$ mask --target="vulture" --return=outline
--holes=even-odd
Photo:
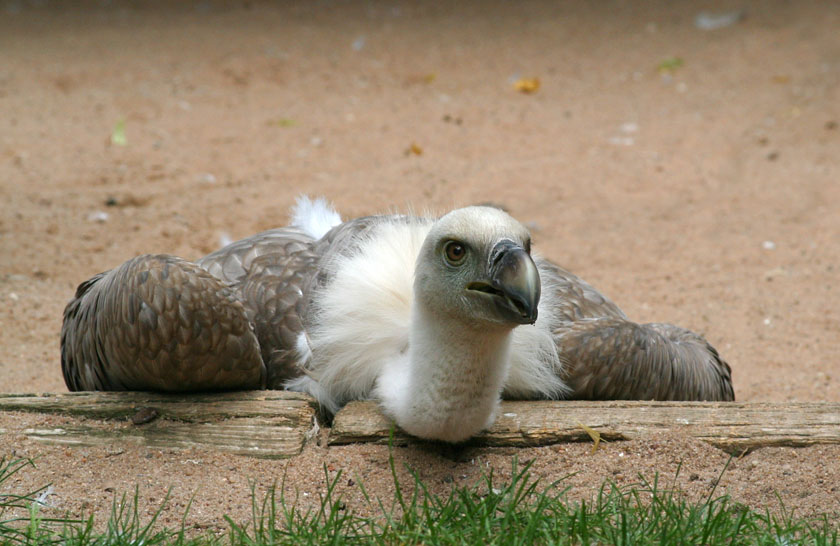
[[[169,255],[141,255],[82,283],[65,309],[61,337],[61,369],[69,390],[134,390],[176,392],[252,389],[287,389],[309,393],[331,414],[353,399],[373,399],[400,428],[417,437],[454,443],[464,441],[494,422],[501,398],[540,399],[734,400],[730,367],[701,335],[667,323],[635,324],[610,300],[580,278],[532,251],[529,230],[497,206],[469,206],[435,218],[395,215],[367,216],[344,222],[324,199],[299,198],[289,227],[273,229],[233,243],[194,262]]]

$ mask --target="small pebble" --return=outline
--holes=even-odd
[[[620,127],[621,132],[626,133],[634,133],[638,131],[639,127],[637,123],[631,122],[626,122],[628,123],[623,123]]]
[[[634,145],[635,141],[633,137],[625,136],[615,136],[608,139],[611,144],[622,146],[630,146]]]
[[[713,13],[704,11],[697,14],[694,21],[695,27],[699,29],[708,31],[721,29],[735,24],[742,20],[745,16],[745,11],[734,11],[719,13]]]
[[[766,250],[775,250],[776,248],[776,243],[770,240],[765,240],[762,244],[762,248]]]
[[[148,407],[138,408],[131,420],[134,425],[140,425],[148,423],[154,420],[159,417],[159,413],[156,409]]]
[[[769,282],[777,278],[785,277],[789,276],[788,271],[782,268],[776,268],[769,270],[764,273],[764,279]]]
[[[87,220],[92,222],[103,223],[107,221],[109,217],[109,213],[102,211],[96,211],[91,213],[87,216]]]
[[[53,507],[53,505],[48,502],[48,497],[54,494],[54,488],[50,485],[34,499],[34,502],[42,506],[46,506]]]

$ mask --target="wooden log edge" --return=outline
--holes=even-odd
[[[101,442],[129,441],[148,445],[181,447],[200,446],[251,455],[285,457],[299,453],[313,430],[318,407],[316,401],[307,395],[285,391],[248,391],[189,395],[127,392],[28,394],[0,394],[0,411],[27,411],[128,422],[144,411],[154,412],[151,425],[135,424],[111,433],[82,424],[63,431],[28,431],[30,436],[40,441],[72,445]],[[740,453],[760,447],[840,444],[840,403],[768,402],[658,402],[624,401],[593,402],[577,401],[503,401],[495,424],[467,443],[476,446],[538,446],[577,441],[591,441],[585,428],[595,429],[605,440],[626,440],[661,431],[674,430],[707,442],[731,453]],[[328,433],[328,445],[368,442],[387,443],[391,437],[400,444],[417,441],[392,425],[373,401],[350,402],[337,414]]]
[[[30,428],[16,432],[37,441],[47,444],[69,446],[111,446],[125,444],[171,449],[203,448],[265,458],[285,458],[299,454],[316,429],[317,402],[308,395],[283,391],[252,391],[202,394],[167,394],[132,392],[96,392],[45,394],[0,394],[0,411],[14,411],[48,413],[83,418],[64,426]]]
[[[501,405],[498,418],[490,428],[471,439],[467,444],[479,446],[539,446],[565,442],[592,441],[585,427],[595,430],[606,440],[627,440],[662,431],[674,430],[707,442],[730,453],[738,454],[761,447],[784,446],[800,447],[819,444],[840,444],[840,403],[701,402],[587,401],[504,401]],[[336,415],[328,439],[330,445],[364,442],[387,443],[391,438],[399,444],[412,441],[408,435],[394,427],[373,402],[350,402]]]

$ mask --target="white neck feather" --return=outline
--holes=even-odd
[[[437,315],[415,300],[412,315],[412,324],[408,355],[384,369],[377,385],[377,395],[387,413],[396,420],[397,424],[412,435],[454,442],[466,440],[491,424],[494,420],[504,382],[508,372],[512,329],[504,327],[489,327],[485,324],[473,324]]]

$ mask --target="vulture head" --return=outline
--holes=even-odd
[[[475,206],[456,210],[444,216],[436,222],[428,234],[420,251],[415,271],[415,297],[430,311],[439,316],[484,327],[491,325],[503,325],[511,328],[521,324],[531,324],[536,321],[540,292],[540,277],[530,254],[530,234],[526,228],[503,211],[491,207]]]
[[[449,442],[463,442],[493,422],[510,364],[510,341],[515,327],[536,322],[541,286],[538,270],[530,256],[530,237],[526,228],[502,211],[488,207],[469,207],[451,212],[434,223],[421,246],[415,266],[413,316],[407,365],[386,366],[378,378],[376,395],[386,412],[402,428],[414,436]]]

